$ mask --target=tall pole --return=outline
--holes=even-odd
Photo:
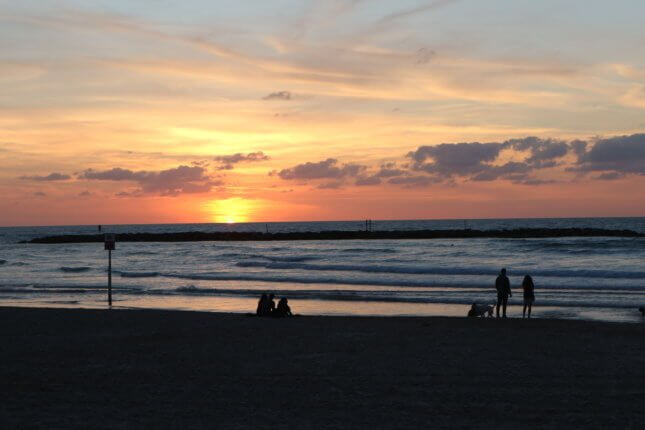
[[[111,308],[112,304],[112,283],[111,262],[111,250],[109,250],[109,254],[108,273],[108,299],[109,305]]]

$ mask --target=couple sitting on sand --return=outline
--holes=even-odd
[[[509,279],[506,275],[506,269],[502,267],[501,271],[496,280],[495,285],[497,292],[496,317],[500,318],[500,304],[503,309],[503,318],[506,318],[506,310],[508,298],[512,296]],[[523,280],[522,284],[524,304],[523,309],[523,319],[526,315],[527,307],[528,309],[528,318],[532,317],[531,316],[532,305],[535,300],[534,289],[534,284],[531,275],[526,275]]]
[[[293,315],[290,308],[288,304],[288,300],[284,297],[279,300],[277,307],[274,302],[274,294],[262,294],[257,306],[256,315],[266,317],[266,316],[275,317],[285,317]]]

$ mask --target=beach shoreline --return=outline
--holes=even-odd
[[[645,418],[641,405],[645,400],[645,324],[539,319],[480,319],[437,317],[372,317],[304,316],[286,319],[265,319],[243,315],[193,311],[49,309],[0,307],[0,331],[3,339],[0,372],[5,387],[0,404],[2,427],[59,428],[276,428],[421,428],[499,427],[503,428],[588,427],[637,427]]]
[[[358,317],[381,318],[464,318],[473,304],[437,303],[365,302],[356,301],[310,300],[294,299],[289,297],[288,290],[278,293],[278,297],[287,296],[295,315],[310,317],[330,317],[349,318]],[[228,315],[248,315],[256,308],[259,295],[265,290],[258,290],[258,296],[240,298],[210,297],[196,296],[183,299],[179,302],[175,297],[168,302],[162,301],[134,300],[115,294],[111,310],[120,311],[150,311],[191,312]],[[627,309],[607,308],[561,307],[540,305],[533,307],[531,320],[558,320],[640,324],[644,322],[637,305]],[[31,300],[0,300],[0,308],[92,310],[110,310],[103,296],[100,301],[84,302],[63,299],[54,301],[46,300],[41,301]],[[522,301],[509,302],[507,311],[508,319],[522,319]],[[489,304],[494,307],[493,301],[489,300],[479,304]]]

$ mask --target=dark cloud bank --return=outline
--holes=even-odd
[[[138,184],[140,188],[132,192],[121,191],[115,195],[123,197],[130,197],[151,194],[157,194],[167,196],[174,196],[182,194],[201,193],[209,192],[215,187],[223,185],[222,181],[215,178],[208,173],[208,162],[204,161],[194,162],[192,166],[181,165],[175,168],[159,171],[135,171],[118,167],[102,171],[87,169],[78,175],[78,179],[84,180],[107,181],[125,181]],[[216,156],[212,159],[218,163],[217,170],[232,170],[237,163],[266,161],[271,158],[261,151],[244,154],[240,153]]]
[[[183,165],[175,168],[159,171],[134,171],[117,167],[109,170],[102,171],[98,171],[91,169],[86,170],[77,177],[80,179],[91,180],[114,181],[127,181],[137,183],[141,188],[133,193],[120,193],[117,195],[156,194],[171,196],[192,193],[201,193],[210,191],[214,186],[221,185],[221,182],[213,180],[207,173],[205,168],[200,166],[187,166]]]
[[[629,174],[645,175],[645,134],[636,134],[586,142],[578,140],[570,141],[532,137],[487,143],[470,142],[421,146],[406,155],[407,163],[400,166],[394,163],[383,164],[376,170],[365,165],[353,164],[342,164],[332,157],[320,162],[308,162],[276,172],[283,180],[334,180],[320,184],[318,188],[337,188],[351,182],[359,186],[373,186],[384,182],[405,187],[422,187],[437,183],[454,183],[458,180],[478,182],[500,180],[506,180],[516,184],[537,185],[553,182],[535,177],[540,170],[563,166],[565,171],[581,174],[595,173],[594,180],[613,180]],[[501,162],[501,155],[506,149],[523,156],[520,160]]]
[[[615,180],[630,175],[645,175],[645,133],[584,141],[579,140],[569,141],[531,137],[489,143],[469,142],[421,146],[406,154],[402,163],[384,163],[377,167],[354,163],[343,163],[334,158],[300,164],[269,173],[287,181],[313,182],[320,189],[336,189],[350,184],[367,187],[382,184],[390,184],[406,188],[425,187],[439,183],[451,184],[468,181],[480,182],[502,180],[524,185],[539,185],[553,181],[540,179],[536,174],[543,170],[557,167],[576,176],[588,176],[597,180]],[[183,194],[209,192],[215,187],[223,185],[222,181],[209,174],[207,161],[158,171],[133,170],[117,167],[107,170],[88,169],[76,175],[77,180],[127,182],[136,184],[138,188],[116,194],[123,196],[138,196],[154,194],[172,196]],[[243,154],[220,155],[213,158],[217,165],[215,170],[229,170],[239,163],[260,162],[271,158],[259,151]],[[55,172],[44,176],[32,175],[21,176],[20,179],[43,182],[72,180],[71,175]],[[514,161],[504,161],[506,152],[514,154]],[[79,196],[91,195],[86,191]]]
[[[159,171],[136,171],[119,167],[106,170],[87,169],[76,175],[77,180],[96,181],[130,182],[139,186],[136,190],[118,192],[116,196],[133,197],[154,194],[166,196],[176,196],[181,194],[202,193],[209,192],[215,187],[223,185],[222,181],[212,176],[207,169],[210,164],[206,161],[193,162],[191,166],[181,165],[177,167]],[[271,159],[262,150],[245,154],[239,153],[228,155],[220,155],[213,158],[218,164],[215,170],[232,170],[237,163],[259,162]],[[37,181],[61,181],[71,179],[70,175],[58,173],[52,173],[46,176],[23,176],[19,179]],[[78,197],[86,197],[92,194],[88,191],[81,192]]]
[[[345,164],[339,165],[337,159],[329,158],[319,162],[307,162],[303,164],[299,164],[294,167],[282,170],[277,173],[280,178],[288,180],[336,179],[348,177],[355,177],[367,167],[361,165],[353,164]]]
[[[628,136],[622,136],[599,140],[591,148],[587,150],[588,145],[584,142],[579,142],[576,144],[578,149],[578,161],[575,166],[568,170],[584,173],[594,172],[600,174],[595,178],[608,180],[620,178],[628,174],[645,175],[645,134],[635,134]]]

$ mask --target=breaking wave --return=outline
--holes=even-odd
[[[297,269],[311,271],[339,271],[373,273],[416,274],[441,275],[476,275],[495,276],[499,273],[497,268],[474,267],[466,268],[450,267],[412,266],[362,265],[328,264],[314,264],[273,262],[247,261],[235,263],[239,267],[260,267],[269,269],[286,270]],[[529,273],[534,276],[555,277],[598,278],[623,279],[645,279],[645,271],[626,271],[583,269],[514,269],[507,271],[511,277]]]
[[[117,273],[119,273],[121,277],[128,278],[147,278],[160,276],[158,272],[129,272],[121,271]]]
[[[322,258],[319,256],[272,256],[257,254],[235,253],[225,253],[220,255],[221,257],[230,258],[241,258],[248,259],[253,258],[258,259],[262,259],[274,262],[302,262],[316,260]]]
[[[91,270],[91,267],[85,266],[73,267],[69,267],[63,266],[59,268],[60,271],[68,273],[75,273],[86,272]]]
[[[353,278],[300,275],[288,275],[265,273],[166,273],[159,276],[180,279],[210,281],[242,281],[259,282],[305,284],[361,285],[369,286],[390,287],[449,288],[484,289],[489,291],[494,289],[491,283],[484,283],[476,279],[468,281],[458,280],[423,280],[370,278]],[[564,285],[540,283],[536,289],[560,291],[566,290],[593,291],[609,290],[614,291],[645,291],[645,285],[624,285],[608,287],[607,285],[571,284]]]

